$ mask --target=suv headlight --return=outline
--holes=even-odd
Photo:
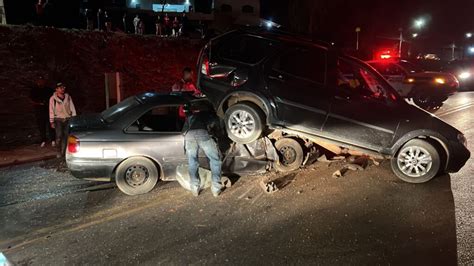
[[[459,133],[457,136],[458,141],[461,143],[467,148],[467,140],[465,136],[463,134]]]

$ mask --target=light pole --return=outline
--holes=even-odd
[[[399,49],[398,53],[400,58],[402,57],[402,53],[403,37],[403,28],[400,27],[399,30],[400,34],[399,39]]]
[[[361,29],[360,27],[356,27],[355,31],[356,33],[356,49],[358,52],[359,48],[359,34],[361,30]]]
[[[453,42],[451,46],[452,52],[452,59],[454,62],[455,58],[455,50],[456,46],[454,42]]]

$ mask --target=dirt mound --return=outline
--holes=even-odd
[[[38,27],[0,26],[0,146],[9,146],[21,143],[31,143],[38,140],[38,132],[36,128],[32,106],[29,101],[29,91],[39,76],[46,76],[51,87],[57,82],[67,83],[68,90],[75,102],[79,113],[98,112],[105,108],[104,73],[121,71],[125,97],[144,91],[167,91],[179,77],[182,69],[186,66],[195,67],[198,53],[202,43],[196,40],[178,39],[164,39],[152,36],[133,36],[116,33],[110,34],[77,30],[68,30]]]

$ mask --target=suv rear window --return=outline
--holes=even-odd
[[[273,69],[285,73],[317,83],[325,84],[327,59],[327,54],[325,50],[314,47],[291,47],[282,55],[276,60],[273,66]]]
[[[225,41],[222,46],[219,50],[219,56],[223,58],[248,64],[255,64],[261,61],[273,52],[275,48],[275,46],[273,42],[269,40],[250,36],[243,36],[239,35]]]

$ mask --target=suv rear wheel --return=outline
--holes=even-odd
[[[264,127],[265,116],[261,109],[256,105],[252,103],[247,102],[243,103],[238,103],[230,107],[225,113],[225,118],[226,130],[229,138],[235,142],[242,144],[247,144],[252,142],[256,140],[261,137]]]
[[[406,143],[400,150],[396,156],[391,159],[391,167],[393,172],[401,179],[409,183],[423,183],[428,181],[435,177],[439,171],[441,166],[441,162],[439,153],[433,145],[426,141],[419,139],[413,139]]]

